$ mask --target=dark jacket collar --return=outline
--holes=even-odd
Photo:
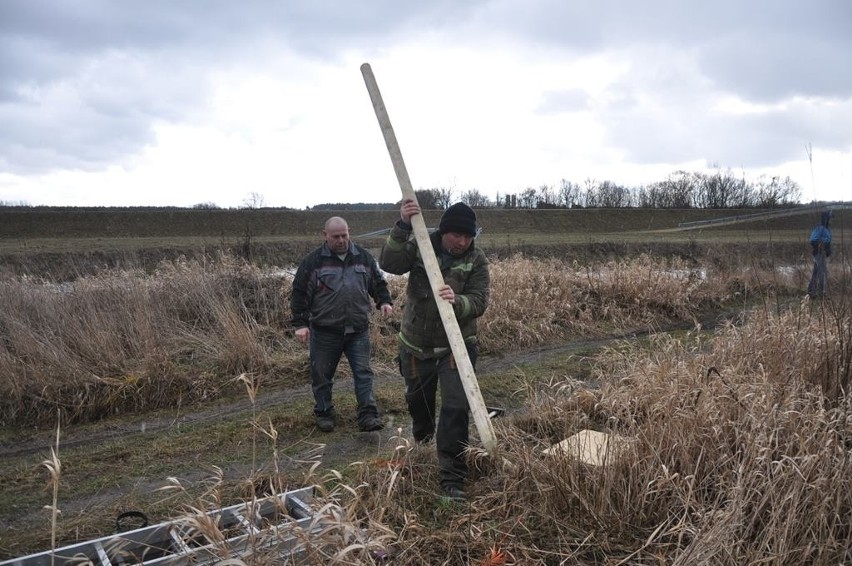
[[[326,242],[323,242],[321,249],[321,254],[327,256],[338,255],[331,251]],[[350,240],[349,244],[348,253],[359,256],[360,252],[354,243]]]

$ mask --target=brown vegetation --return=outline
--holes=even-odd
[[[572,379],[530,389],[525,410],[497,428],[502,455],[512,463],[508,467],[470,456],[483,472],[475,486],[473,500],[451,512],[435,510],[430,496],[429,458],[421,448],[400,447],[399,459],[379,469],[363,465],[356,490],[336,494],[350,514],[388,526],[398,535],[392,546],[402,564],[492,564],[498,554],[505,564],[648,564],[735,565],[768,562],[775,564],[840,564],[852,560],[852,419],[849,393],[852,331],[847,310],[836,318],[824,306],[805,302],[797,309],[777,314],[759,309],[741,326],[729,325],[710,340],[700,332],[678,339],[663,337],[648,348],[626,345],[600,355],[597,377],[602,387],[594,392]],[[571,454],[546,456],[542,450],[582,429],[602,430],[629,439],[627,452],[600,467],[590,466]]]
[[[492,240],[492,303],[481,323],[481,351],[486,356],[503,356],[565,341],[678,326],[680,333],[628,341],[596,354],[590,380],[564,369],[518,368],[513,384],[519,409],[495,421],[501,458],[470,452],[475,477],[464,505],[439,499],[434,447],[412,446],[400,428],[392,442],[340,471],[323,467],[315,441],[305,443],[297,416],[265,420],[252,409],[249,437],[221,428],[197,449],[224,442],[234,452],[250,450],[248,477],[235,489],[219,473],[192,491],[172,477],[165,483],[186,496],[168,502],[172,516],[189,510],[191,518],[238,496],[249,500],[262,490],[316,484],[322,513],[331,525],[311,541],[307,563],[467,564],[835,564],[852,562],[852,421],[849,391],[852,362],[848,267],[842,257],[842,231],[838,231],[840,245],[832,267],[832,299],[816,302],[801,298],[810,268],[796,243],[775,242],[769,234],[755,235],[747,255],[742,238],[730,247],[602,236],[597,242],[574,233],[575,249],[597,249],[577,259],[568,248],[507,237],[504,245]],[[8,269],[0,278],[0,420],[7,438],[35,427],[54,429],[59,412],[63,429],[118,414],[139,414],[165,407],[183,408],[248,392],[253,409],[258,388],[287,390],[305,375],[306,353],[288,334],[289,274],[246,261],[245,254],[211,254],[197,250],[192,256],[158,261],[154,267],[119,261],[88,265],[66,280],[32,271],[23,276]],[[104,535],[110,524],[61,514],[69,474],[86,474],[60,461],[60,441],[48,461],[38,457],[49,473],[50,489],[39,493],[25,471],[6,469],[25,497],[49,508],[40,539],[26,526],[27,542],[13,544],[0,532],[0,553]],[[628,450],[602,467],[589,466],[570,454],[547,456],[541,451],[585,428],[628,438]],[[392,368],[400,303],[391,320],[375,319],[373,329],[376,365]],[[699,324],[706,313],[745,309],[743,318],[709,334]],[[293,457],[303,470],[281,470],[286,451],[303,442],[308,446]],[[273,546],[245,560],[258,565],[280,563]],[[124,444],[90,450],[119,460],[132,457]],[[203,526],[224,557],[230,555],[216,524]],[[162,438],[155,452],[167,460],[173,438]],[[403,298],[404,278],[391,277],[392,295]],[[61,454],[80,469],[86,454]],[[256,462],[258,452],[271,452],[271,464]],[[4,514],[22,510],[18,504],[4,507]]]
[[[60,286],[26,277],[0,281],[0,402],[0,424],[52,426],[58,407],[66,423],[93,421],[106,415],[188,405],[238,391],[234,377],[245,372],[265,376],[266,382],[281,385],[304,363],[301,349],[288,336],[290,274],[269,273],[226,255],[215,261],[162,261],[155,273],[110,270]],[[518,256],[493,263],[493,301],[481,324],[482,353],[509,352],[559,339],[610,332],[617,329],[658,326],[673,321],[692,321],[704,309],[774,285],[782,291],[802,288],[801,276],[782,280],[772,271],[752,270],[745,274],[707,274],[678,260],[665,261],[643,256],[634,260],[608,263],[594,268]],[[394,321],[376,320],[374,342],[378,357],[390,363],[394,350],[394,325],[402,310],[397,308]],[[391,278],[394,296],[404,298],[401,278]]]

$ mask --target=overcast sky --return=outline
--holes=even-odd
[[[365,0],[196,0],[0,0],[0,202],[38,205],[111,206],[215,204],[224,207],[243,206],[253,193],[267,206],[303,207],[327,202],[395,202],[401,194],[361,73],[360,64],[370,62],[393,124],[414,188],[478,189],[490,197],[568,181],[609,180],[631,186],[662,180],[676,170],[703,171],[715,165],[755,181],[761,175],[791,177],[803,187],[802,200],[852,199],[852,3],[847,0],[645,0]]]

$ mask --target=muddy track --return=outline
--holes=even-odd
[[[63,448],[67,449],[89,444],[106,442],[173,430],[206,423],[243,418],[254,410],[261,411],[275,406],[311,398],[311,386],[307,383],[303,386],[273,390],[262,390],[256,398],[254,408],[249,399],[244,397],[202,407],[193,407],[177,409],[168,414],[164,412],[157,415],[133,415],[119,422],[111,421],[102,425],[77,427],[63,431],[61,442]],[[589,349],[599,348],[618,341],[642,338],[656,332],[667,332],[692,328],[693,324],[683,323],[656,330],[638,329],[598,339],[565,342],[511,353],[504,356],[481,356],[477,363],[477,374],[486,375],[499,372],[512,367],[543,362],[550,358]],[[55,430],[39,430],[31,432],[27,437],[0,443],[0,458],[21,457],[48,452],[55,439]],[[702,321],[702,327],[710,329],[738,315],[738,310],[716,314]],[[376,370],[375,383],[379,385],[400,378],[395,372]]]
[[[118,442],[130,444],[150,442],[152,433],[178,432],[181,427],[200,426],[226,421],[248,421],[254,409],[259,412],[276,406],[311,399],[311,388],[307,383],[303,386],[260,391],[253,407],[249,399],[245,397],[200,407],[185,408],[151,415],[135,415],[119,420],[70,428],[62,431],[61,445],[65,455],[70,450],[84,451],[88,445]],[[301,447],[298,455],[282,456],[275,466],[282,472],[291,471],[303,473],[307,462],[321,461],[324,467],[332,468],[363,460],[365,454],[376,454],[398,444],[397,436],[410,437],[410,420],[407,414],[386,412],[384,416],[386,425],[383,431],[359,433],[328,435],[315,431],[293,441]],[[684,323],[660,329],[640,329],[598,339],[570,341],[511,353],[504,356],[481,356],[477,364],[477,374],[481,376],[497,373],[517,367],[545,363],[552,359],[596,349],[624,340],[636,340],[657,332],[667,332],[694,328],[692,324]],[[166,485],[162,477],[138,476],[125,483],[104,488],[89,494],[62,498],[62,512],[67,517],[85,516],[89,522],[114,517],[117,503],[134,494],[150,494]],[[44,550],[47,538],[32,547],[16,543],[17,534],[44,529],[44,511],[40,505],[16,506],[13,514],[0,517],[0,560]],[[55,431],[43,430],[20,436],[13,441],[0,444],[0,458],[22,462],[47,455],[55,439]],[[221,466],[224,479],[242,480],[254,473],[246,463],[230,462]],[[209,468],[191,468],[180,471],[181,480],[190,485],[209,479]],[[738,316],[738,311],[717,313],[700,322],[708,330]],[[375,368],[377,385],[400,380],[398,374],[389,368]],[[139,510],[148,514],[147,501],[143,495]]]

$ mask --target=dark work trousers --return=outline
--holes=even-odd
[[[373,374],[370,364],[371,349],[368,330],[345,334],[343,330],[311,328],[310,337],[310,352],[312,388],[315,400],[314,412],[318,416],[334,414],[334,406],[332,400],[332,392],[334,376],[341,357],[345,354],[352,370],[355,394],[358,405],[358,420],[366,416],[379,416],[373,392]]]
[[[821,250],[813,256],[814,264],[811,278],[808,287],[808,294],[812,297],[822,297],[828,294],[828,261],[825,252]]]
[[[405,380],[407,405],[412,419],[413,436],[416,442],[425,443],[435,436],[438,459],[440,481],[443,487],[452,486],[463,487],[468,469],[464,452],[469,443],[469,405],[454,358],[451,354],[436,358],[418,359],[403,348],[400,352],[400,371]],[[435,435],[436,393],[439,382],[441,395],[441,406]],[[468,344],[467,348],[471,363],[475,366],[477,351],[476,344]]]

